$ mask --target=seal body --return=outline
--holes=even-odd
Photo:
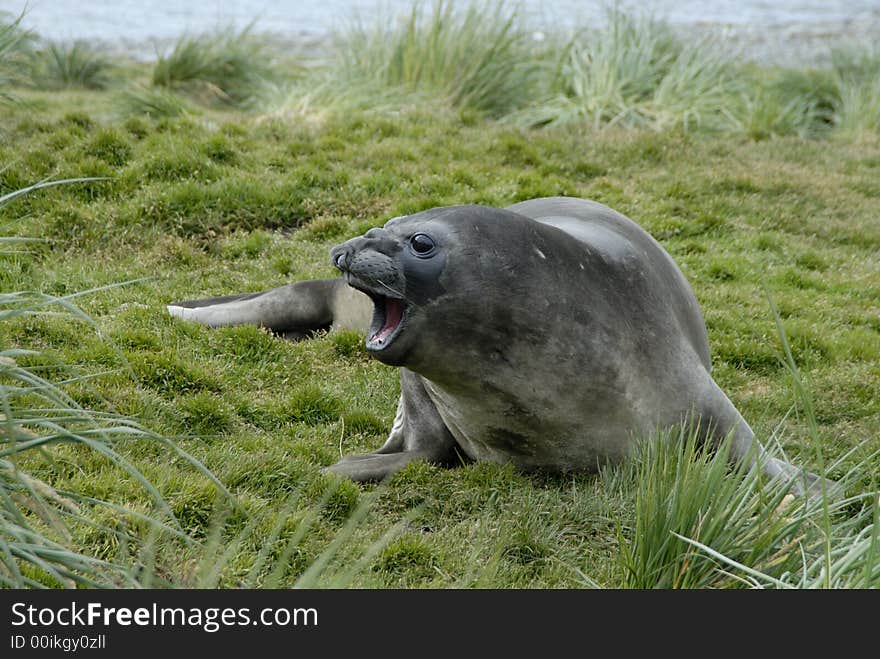
[[[372,314],[353,324],[367,328],[366,348],[376,359],[401,369],[401,394],[394,423],[386,443],[375,453],[345,457],[330,470],[357,480],[381,480],[417,458],[448,464],[466,456],[473,460],[513,464],[524,470],[590,471],[625,458],[637,440],[655,436],[658,430],[685,423],[696,424],[706,441],[718,442],[731,435],[731,459],[757,463],[768,475],[792,480],[802,490],[817,478],[766,455],[743,418],[712,379],[707,334],[696,298],[681,271],[661,246],[635,223],[604,205],[581,199],[557,197],[526,201],[503,209],[481,206],[442,207],[399,218],[333,248],[330,261],[342,272],[342,280],[372,304]]]

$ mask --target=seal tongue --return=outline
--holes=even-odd
[[[383,326],[376,332],[372,338],[376,343],[383,343],[396,329],[402,320],[403,308],[401,300],[388,297],[384,297],[384,303],[385,307],[384,322]]]

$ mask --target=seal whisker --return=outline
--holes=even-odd
[[[410,300],[402,293],[398,291],[381,280],[377,280],[379,284],[380,284],[406,302],[412,304],[411,300]]]

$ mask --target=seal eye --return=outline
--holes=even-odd
[[[410,239],[410,245],[414,253],[419,256],[429,256],[434,250],[436,245],[433,239],[425,233],[416,233]]]

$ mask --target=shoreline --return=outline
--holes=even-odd
[[[863,45],[880,42],[880,7],[848,20],[819,24],[815,22],[793,21],[761,25],[737,23],[697,22],[686,24],[666,21],[683,38],[716,38],[719,44],[731,57],[749,62],[787,67],[815,67],[827,64],[832,48],[855,44]],[[173,36],[157,36],[142,38],[123,38],[110,39],[84,37],[91,43],[110,55],[145,63],[155,62],[159,55],[171,48],[182,35],[210,32],[219,26],[198,31],[183,31]],[[260,28],[256,23],[254,33],[265,37],[267,41],[280,50],[291,50],[299,56],[308,52],[303,58],[306,63],[321,59],[321,52],[329,43],[334,30],[299,29],[295,31]],[[553,27],[542,27],[537,21],[532,29],[537,33],[546,34],[553,31]],[[44,36],[34,29],[35,38],[43,40]],[[570,28],[562,28],[563,33],[570,32]]]
[[[706,34],[717,36],[725,47],[744,60],[765,64],[793,67],[818,66],[828,63],[830,53],[833,48],[854,45],[867,45],[880,42],[880,8],[866,17],[864,21],[851,20],[829,25],[796,22],[769,26],[743,26],[728,24],[696,24],[697,29]]]

